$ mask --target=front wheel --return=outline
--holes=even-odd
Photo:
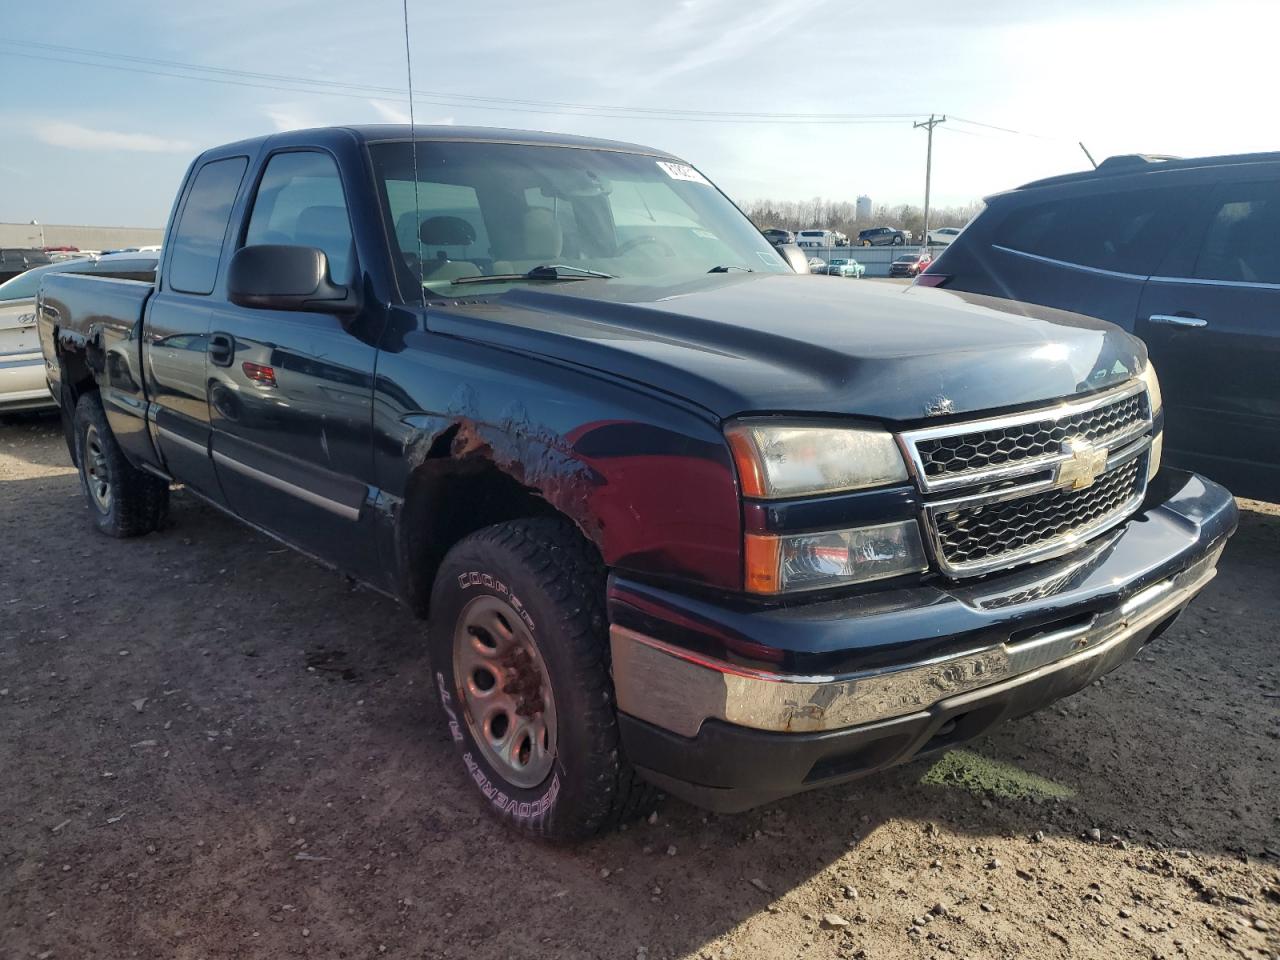
[[[495,525],[463,538],[446,556],[433,586],[428,641],[435,684],[457,752],[486,806],[500,819],[521,832],[555,840],[578,840],[606,830],[635,813],[651,794],[621,755],[609,660],[604,567],[573,526],[557,518],[536,518]]]
[[[163,522],[168,510],[169,486],[164,480],[139,470],[129,463],[111,431],[100,397],[95,391],[81,395],[76,405],[73,423],[74,451],[82,487],[95,527],[107,535],[119,538],[133,537],[155,531]]]
[[[902,236],[895,236],[892,241],[892,244],[898,246],[904,245],[905,241]]]

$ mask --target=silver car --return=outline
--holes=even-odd
[[[150,281],[154,276],[158,254],[137,252],[99,257],[68,260],[29,269],[0,285],[0,414],[57,406],[48,390],[42,355],[36,327],[35,300],[42,278],[47,274],[57,272],[74,272]]]

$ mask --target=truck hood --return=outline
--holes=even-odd
[[[427,326],[432,331],[583,366],[640,383],[700,405],[721,418],[750,413],[839,414],[899,422],[1033,404],[1093,391],[1129,379],[1146,363],[1141,341],[1100,320],[1032,305],[936,289],[839,280],[816,276],[732,273],[711,275],[679,286],[654,287],[613,280],[516,287],[501,295],[428,305]]]

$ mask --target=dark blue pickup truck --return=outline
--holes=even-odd
[[[428,619],[426,645],[441,706],[466,774],[489,809],[526,832],[563,839],[589,835],[634,812],[650,783],[714,809],[735,810],[937,752],[1084,687],[1157,637],[1210,579],[1237,518],[1233,498],[1212,482],[1161,466],[1162,395],[1141,343],[1112,326],[1076,315],[935,290],[837,284],[798,274],[704,175],[675,156],[635,145],[509,131],[367,127],[293,132],[210,149],[192,164],[174,207],[155,283],[55,275],[44,281],[37,305],[41,346],[94,524],[110,536],[143,535],[164,522],[171,484],[393,597]]]

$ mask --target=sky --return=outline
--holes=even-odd
[[[948,115],[934,136],[933,203],[956,206],[1039,177],[1088,167],[1079,140],[1096,157],[1136,152],[1200,155],[1280,149],[1280,120],[1269,109],[1280,4],[1273,0],[947,0],[933,4],[813,0],[653,0],[623,5],[584,0],[497,0],[468,4],[408,0],[416,122],[547,130],[645,143],[682,155],[738,200],[872,197],[875,204],[923,203],[926,135],[911,124],[932,114]],[[328,124],[408,121],[402,0],[220,0],[216,3],[64,0],[54,5],[0,0],[4,26],[0,41],[0,221],[161,227],[188,163],[202,148],[275,131]]]

